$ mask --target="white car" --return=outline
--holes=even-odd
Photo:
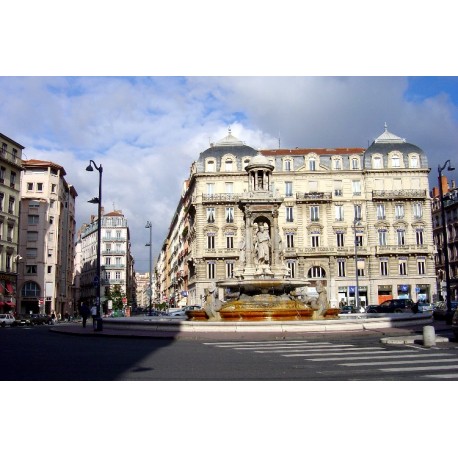
[[[9,314],[0,314],[0,325],[1,327],[5,327],[7,325],[11,326],[15,321],[15,319],[13,315]]]
[[[182,317],[186,316],[186,310],[184,309],[180,309],[182,310],[176,310],[169,313],[169,316],[174,317]]]

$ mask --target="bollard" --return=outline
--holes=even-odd
[[[435,346],[436,342],[435,341],[435,330],[434,326],[424,326],[423,329],[423,343],[425,347],[430,347]]]

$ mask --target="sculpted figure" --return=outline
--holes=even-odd
[[[323,285],[321,281],[317,281],[316,290],[318,293],[318,298],[317,303],[319,307],[320,314],[323,314],[326,310],[328,308],[327,293],[326,289]]]
[[[239,243],[239,261],[241,265],[244,265],[245,264],[246,254],[246,244],[244,235],[242,232],[242,237]]]
[[[204,310],[210,320],[220,320],[221,318],[219,311],[221,310],[222,304],[216,297],[216,286],[213,282],[210,287],[204,289],[205,301]]]
[[[256,234],[255,241],[255,252],[256,260],[257,264],[262,265],[269,265],[270,259],[270,251],[271,243],[269,233],[266,229],[265,225],[260,225]]]

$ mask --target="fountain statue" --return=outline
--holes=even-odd
[[[278,219],[279,209],[283,202],[283,198],[271,190],[270,180],[273,167],[262,155],[257,154],[246,167],[249,177],[249,190],[239,198],[238,205],[244,214],[244,221],[238,246],[239,250],[239,258],[234,270],[234,278],[211,284],[205,291],[205,304],[203,310],[187,311],[187,317],[192,320],[230,321],[247,320],[304,320],[337,318],[337,309],[329,309],[326,287],[322,281],[315,282],[316,294],[308,296],[307,289],[312,283],[304,279],[291,278],[290,271],[285,261],[285,256]],[[217,291],[224,291],[224,300],[217,299]]]

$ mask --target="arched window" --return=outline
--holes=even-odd
[[[310,278],[324,278],[326,277],[326,273],[324,269],[320,266],[314,266],[309,269],[307,277]]]
[[[36,282],[30,281],[24,284],[21,293],[23,298],[24,297],[40,297],[40,287]]]

